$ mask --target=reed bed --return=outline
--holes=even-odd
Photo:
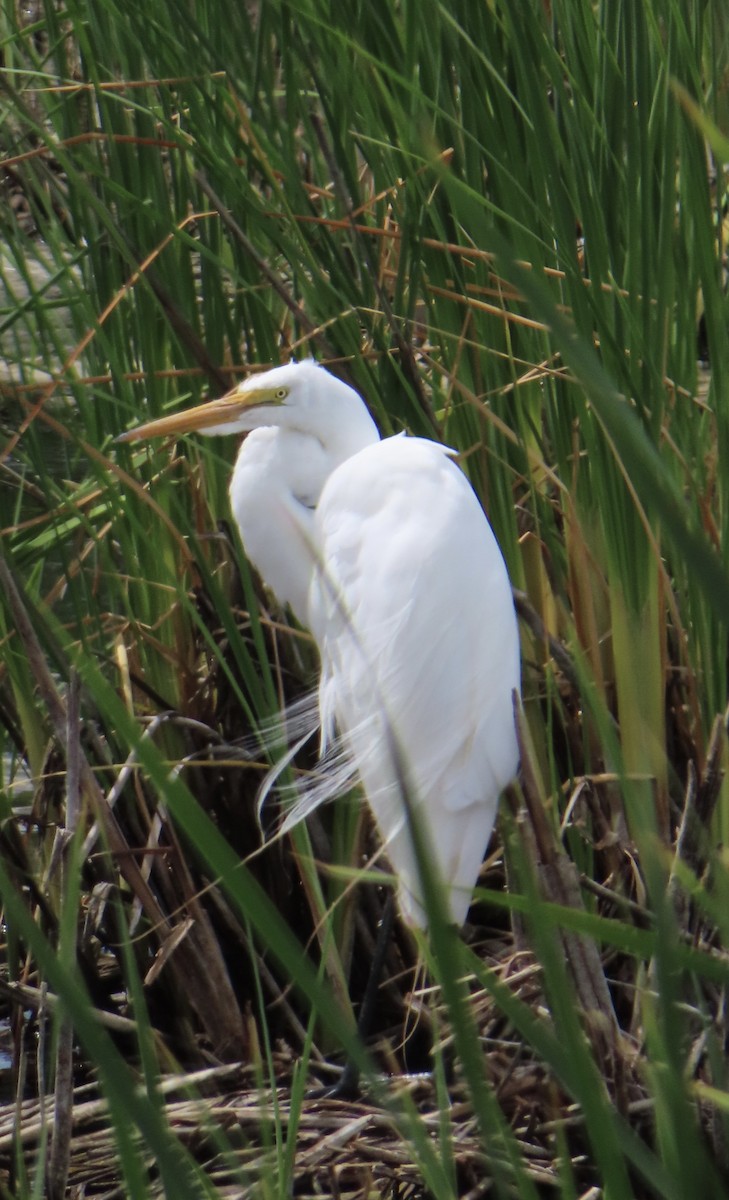
[[[729,409],[727,405],[726,166],[729,161],[729,22],[723,1],[551,0],[326,5],[322,0],[46,3],[4,1],[0,13],[0,411],[4,446],[0,456],[0,892],[3,910],[0,1047],[8,1049],[0,1127],[0,1188],[6,1196],[279,1196],[718,1197],[729,1193],[726,991],[729,974],[727,696]],[[501,542],[515,589],[523,646],[522,772],[507,795],[464,936],[435,921],[427,943],[396,930],[372,1039],[361,1047],[352,1025],[390,878],[357,794],[262,848],[255,793],[269,764],[254,735],[316,677],[316,649],[252,576],[227,507],[226,486],[235,445],[197,440],[137,449],[112,442],[128,426],[220,393],[251,370],[312,353],[364,394],[384,434],[407,430],[455,446]],[[333,1079],[345,1052],[363,1066],[366,1091],[354,1106],[310,1097],[310,1086]]]

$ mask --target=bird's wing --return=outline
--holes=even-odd
[[[496,796],[516,771],[517,757],[511,691],[519,685],[518,637],[508,577],[500,550],[469,483],[441,446],[421,439],[397,437],[370,446],[340,466],[325,484],[315,517],[315,541],[319,557],[309,598],[309,621],[322,655],[321,709],[324,724],[335,719],[350,736],[366,789],[369,762],[382,754],[383,721],[393,732],[417,792],[425,800],[436,790],[441,808],[454,811]]]

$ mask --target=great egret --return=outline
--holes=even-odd
[[[450,919],[463,923],[495,819],[499,793],[515,774],[519,762],[511,697],[520,680],[518,634],[507,569],[493,532],[472,489],[447,448],[428,440],[400,435],[382,440],[359,394],[311,360],[253,375],[222,399],[136,427],[121,436],[128,441],[197,430],[206,434],[246,433],[232,476],[229,495],[247,554],[280,601],[288,603],[317,641],[321,662],[318,702],[323,748],[331,744],[337,730],[343,757],[356,769],[398,881],[398,906],[409,925],[426,925],[419,871],[403,797],[404,781],[447,896]],[[326,779],[298,809],[304,812],[339,787],[337,770],[328,784]]]

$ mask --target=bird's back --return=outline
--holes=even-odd
[[[467,480],[442,447],[423,439],[396,437],[368,447],[337,468],[323,489],[315,520],[318,561],[309,601],[309,622],[322,654],[321,710],[324,727],[336,724],[349,744],[393,866],[401,880],[400,903],[407,920],[423,925],[416,866],[400,794],[399,763],[393,763],[389,733],[393,734],[440,873],[449,890],[451,915],[459,924],[465,917],[471,891],[492,829],[499,793],[516,771],[518,761],[511,692],[519,686],[518,634],[507,571],[494,535]]]

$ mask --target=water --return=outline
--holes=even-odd
[[[12,1054],[11,1031],[9,1018],[4,1018],[0,1020],[0,1090],[4,1087],[5,1081],[2,1077],[3,1073],[11,1070],[13,1061]]]
[[[76,271],[72,266],[56,263],[47,245],[38,240],[26,245],[28,251],[23,257],[19,247],[17,257],[12,257],[10,247],[0,248],[0,390],[3,384],[45,385],[60,371],[62,360],[74,346],[76,339],[66,296],[72,291],[65,273]],[[39,345],[42,349],[42,360],[36,357]]]
[[[15,539],[9,530],[43,516],[49,508],[49,489],[45,480],[75,479],[83,473],[84,463],[73,459],[74,452],[66,440],[37,420],[8,453],[8,438],[13,439],[27,411],[21,400],[33,402],[38,396],[38,390],[56,376],[77,340],[67,296],[74,294],[74,281],[67,276],[76,269],[62,262],[58,266],[48,245],[40,239],[0,245],[0,526],[11,548],[22,544],[23,536]],[[16,750],[7,750],[8,740],[0,734],[0,788],[4,798],[17,812],[32,803],[33,785]],[[49,402],[50,410],[62,408],[64,421],[74,420],[75,412],[68,389],[58,388]],[[63,568],[63,556],[49,543],[43,563],[45,575],[53,581]],[[4,1027],[0,1021],[0,1071],[6,1068],[1,1047]],[[38,463],[46,473],[46,479],[38,476]],[[42,347],[42,361],[36,354]]]

